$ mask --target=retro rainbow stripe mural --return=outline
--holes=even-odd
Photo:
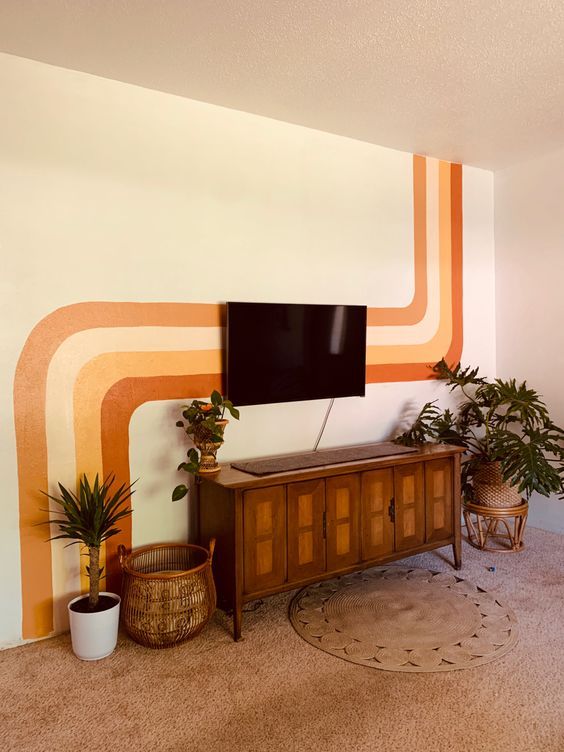
[[[129,422],[134,412],[143,402],[208,396],[214,388],[221,389],[221,330],[225,316],[222,304],[85,302],[58,309],[41,321],[30,334],[19,359],[15,376],[14,395],[19,491],[23,624],[23,639],[42,637],[64,626],[53,605],[80,587],[77,546],[65,551],[59,542],[45,544],[45,530],[36,524],[47,519],[37,490],[50,488],[57,479],[73,485],[79,473],[114,472],[120,482],[130,482],[129,455]],[[406,308],[369,308],[366,383],[429,379],[428,366],[444,356],[450,363],[460,359],[462,344],[462,166],[417,156],[413,160],[414,230],[414,297]],[[120,543],[131,548],[131,520],[124,520],[121,534],[107,543],[108,590],[120,589],[115,550]],[[61,430],[61,426],[73,426],[71,431]]]

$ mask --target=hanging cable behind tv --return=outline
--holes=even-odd
[[[318,446],[322,437],[325,428],[328,420],[329,415],[334,404],[335,398],[331,398],[330,402],[325,415],[320,431],[312,451],[315,452],[318,450]]]

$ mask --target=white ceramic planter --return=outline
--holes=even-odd
[[[103,611],[95,613],[81,613],[71,610],[70,606],[77,601],[81,600],[84,596],[79,596],[70,601],[68,606],[72,645],[73,651],[80,660],[98,660],[108,656],[114,651],[117,641],[121,598],[117,594],[103,592],[99,595],[106,595],[116,600],[115,606]]]

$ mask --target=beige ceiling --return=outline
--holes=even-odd
[[[139,85],[408,151],[422,153],[494,169],[564,146],[564,0],[0,0],[0,51]]]

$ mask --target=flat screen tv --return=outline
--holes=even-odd
[[[365,392],[367,306],[227,302],[227,375],[226,392],[229,399],[237,406],[253,405],[350,396],[364,396]]]

